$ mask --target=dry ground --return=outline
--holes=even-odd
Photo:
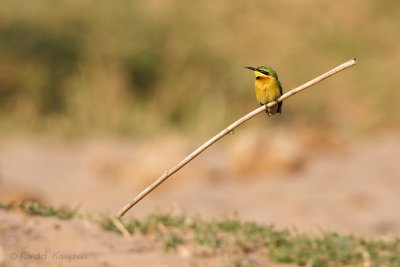
[[[379,236],[400,233],[400,195],[397,190],[400,186],[400,138],[396,135],[387,135],[345,145],[315,136],[311,140],[297,136],[272,137],[274,141],[268,144],[262,143],[262,134],[254,135],[243,133],[211,149],[177,175],[168,181],[146,198],[128,214],[141,217],[156,211],[170,210],[190,215],[199,215],[205,218],[224,218],[237,214],[242,219],[275,225],[279,228],[288,227],[304,232],[316,233],[322,229],[367,236]],[[143,189],[146,185],[193,148],[194,144],[178,138],[167,138],[162,141],[154,140],[139,143],[124,141],[89,141],[72,142],[7,140],[0,143],[0,199],[3,203],[11,200],[34,199],[46,205],[76,207],[82,212],[116,212],[125,202]],[[181,251],[166,254],[158,243],[140,236],[135,236],[133,242],[113,233],[105,232],[96,226],[80,221],[60,221],[55,219],[34,217],[12,212],[0,211],[0,263],[10,266],[124,266],[130,264],[148,266],[216,266],[230,264],[226,257],[210,258],[194,258]],[[21,252],[36,253],[47,253],[47,259],[29,261],[25,259],[11,260],[12,253],[21,256]],[[85,258],[70,260],[56,258],[62,254],[76,253]],[[259,258],[253,260],[262,265],[271,266],[267,259]]]

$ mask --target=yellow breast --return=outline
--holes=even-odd
[[[255,89],[256,97],[258,102],[263,105],[276,99],[280,97],[280,91],[276,81],[274,77],[268,76],[260,76],[255,82]]]

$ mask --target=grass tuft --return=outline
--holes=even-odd
[[[44,207],[40,205],[36,202],[26,201],[27,202],[23,201],[19,206],[22,210],[32,215],[37,215],[41,216],[54,217],[64,220],[67,220],[72,219],[78,215],[77,211],[75,210],[63,210],[51,207]]]

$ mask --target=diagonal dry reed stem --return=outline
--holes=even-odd
[[[289,91],[284,94],[276,100],[258,108],[242,117],[230,125],[205,143],[194,151],[179,163],[166,172],[148,187],[144,190],[128,203],[115,215],[119,218],[121,217],[130,209],[148,194],[168,178],[172,175],[178,171],[201,153],[220,139],[231,132],[237,127],[248,120],[265,110],[267,107],[271,107],[282,101],[287,98],[294,95],[331,76],[356,64],[356,59],[354,58],[309,81],[308,82]]]

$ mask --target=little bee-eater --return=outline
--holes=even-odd
[[[264,66],[260,66],[256,68],[252,67],[244,67],[254,71],[255,77],[256,77],[255,82],[255,90],[257,101],[261,104],[259,105],[264,105],[277,99],[283,94],[282,87],[277,74],[275,70],[270,67]],[[266,109],[266,111],[269,116],[273,115],[277,113],[281,113],[282,106],[282,102],[279,102],[278,104]]]

